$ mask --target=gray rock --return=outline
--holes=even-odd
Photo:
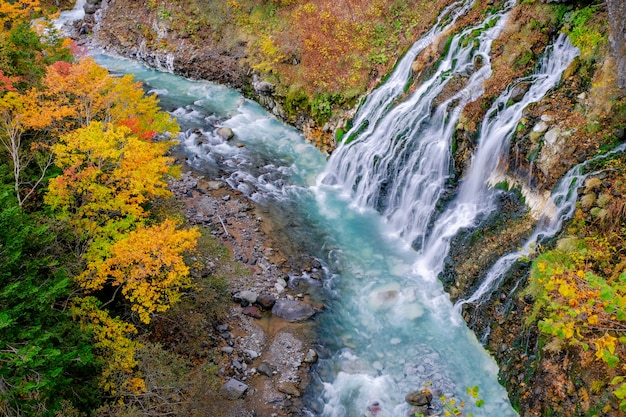
[[[272,95],[275,89],[274,85],[266,81],[260,81],[257,75],[255,73],[253,80],[253,87],[258,94],[264,96],[268,96]]]
[[[538,122],[533,128],[533,131],[539,133],[545,132],[548,128],[549,126],[546,122],[542,121]]]
[[[247,301],[249,303],[247,304],[252,304],[256,302],[258,298],[258,294],[252,291],[246,290],[239,292],[236,296],[238,299]]]
[[[224,346],[220,348],[221,351],[228,354],[232,353],[234,350],[234,348],[229,346]]]
[[[318,358],[318,355],[316,351],[312,349],[309,349],[303,361],[306,363],[313,363],[317,362]]]
[[[221,127],[216,130],[216,134],[220,137],[225,140],[229,140],[233,138],[234,137],[234,133],[232,129],[228,127]]]
[[[425,390],[415,391],[407,394],[405,398],[406,402],[413,406],[429,406],[433,398],[432,394],[429,390]]]
[[[265,310],[269,310],[275,305],[276,301],[275,297],[272,296],[268,294],[262,294],[257,297],[256,302],[261,308]]]
[[[243,352],[246,355],[251,359],[255,359],[260,356],[256,351],[249,349],[244,349]]]
[[[89,15],[91,14],[95,14],[95,13],[99,8],[97,5],[93,4],[86,3],[83,7],[85,14]]]
[[[220,392],[223,397],[231,400],[235,400],[243,396],[248,389],[248,385],[234,378],[231,378],[221,387]]]
[[[314,309],[309,304],[296,300],[282,300],[277,302],[272,309],[273,314],[290,322],[298,322],[306,320],[314,315],[315,313]]]
[[[530,86],[531,85],[527,83],[523,83],[514,87],[511,93],[510,98],[513,102],[517,102],[521,101],[528,90]]]
[[[257,372],[260,374],[270,377],[274,376],[273,375],[273,371],[269,364],[265,363],[267,362],[262,362],[257,368]]]
[[[242,310],[242,314],[251,317],[258,319],[262,318],[260,310],[255,306],[249,305]]]

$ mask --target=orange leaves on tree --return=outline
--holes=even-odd
[[[48,169],[52,163],[51,153],[49,149],[48,137],[44,132],[36,137],[39,142],[33,140],[34,136],[30,135],[29,140],[24,140],[24,133],[29,130],[42,130],[49,126],[55,121],[65,116],[64,110],[51,106],[46,106],[41,103],[39,93],[35,88],[22,93],[15,91],[9,91],[0,97],[0,143],[9,156],[13,170],[14,190],[19,204],[22,205],[34,192],[45,177]],[[27,169],[36,167],[37,176],[33,177],[23,175]]]
[[[64,63],[57,63],[49,67],[44,82],[46,92],[57,105],[71,109],[71,114],[67,119],[66,130],[86,126],[94,120],[98,120],[115,125],[134,120],[132,126],[133,130],[138,136],[151,139],[155,134],[168,134],[172,136],[176,135],[179,129],[175,121],[167,113],[160,110],[156,96],[145,96],[140,84],[134,81],[132,75],[127,75],[120,78],[113,78],[91,58],[83,58],[77,63],[70,64]]]
[[[119,218],[131,215],[137,218],[143,218],[146,214],[142,205],[151,198],[170,195],[166,181],[168,175],[174,173],[171,166],[172,158],[163,156],[172,143],[167,142],[149,143],[131,134],[130,129],[124,126],[111,127],[106,131],[102,122],[93,122],[86,127],[81,128],[62,136],[59,142],[53,146],[57,165],[63,170],[63,174],[51,180],[46,201],[63,218],[70,216],[75,220],[92,219],[97,222],[102,222],[102,213],[116,214]]]
[[[142,321],[148,322],[150,313],[163,311],[179,298],[179,291],[189,284],[187,276],[188,270],[182,259],[182,254],[194,247],[198,236],[196,230],[177,230],[174,222],[169,220],[149,227],[142,224],[148,213],[144,205],[150,199],[171,195],[165,179],[172,173],[171,165],[172,159],[164,156],[171,144],[164,142],[147,142],[133,135],[127,126],[111,127],[105,131],[102,122],[93,122],[88,126],[65,135],[53,148],[58,166],[63,169],[63,174],[51,180],[46,201],[61,219],[65,219],[71,228],[76,231],[78,239],[88,242],[89,246],[84,255],[87,269],[77,278],[80,286],[89,291],[98,290],[108,285],[121,288],[121,293],[129,300]]]

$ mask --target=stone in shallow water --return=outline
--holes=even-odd
[[[225,140],[229,140],[233,138],[234,137],[234,133],[232,129],[227,127],[219,127],[216,132],[218,136]]]
[[[432,401],[433,397],[432,393],[428,390],[423,390],[419,391],[415,391],[410,393],[406,395],[405,399],[408,404],[415,406],[426,406],[430,405],[431,401]]]
[[[317,362],[318,358],[318,355],[316,351],[312,349],[309,349],[303,361],[306,363],[313,363]]]
[[[226,398],[232,400],[238,399],[245,393],[248,388],[248,386],[242,382],[234,378],[231,378],[224,384],[220,390],[221,395]]]

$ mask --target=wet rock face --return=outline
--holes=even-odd
[[[626,3],[622,0],[607,0],[606,2],[608,7],[610,34],[609,38],[613,54],[617,61],[617,73],[618,77],[617,82],[618,87],[622,88],[626,88]]]

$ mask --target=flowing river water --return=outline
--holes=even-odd
[[[459,305],[455,309],[437,278],[449,249],[449,241],[460,229],[475,225],[496,207],[491,203],[496,192],[488,186],[490,178],[500,173],[498,160],[507,157],[509,139],[525,106],[539,100],[558,80],[578,51],[562,36],[547,50],[534,76],[518,81],[532,85],[522,100],[511,105],[509,97],[512,86],[504,92],[484,119],[479,145],[467,174],[455,190],[450,188],[452,135],[463,106],[482,95],[482,82],[491,75],[488,51],[507,21],[507,12],[514,3],[451,38],[447,54],[430,77],[404,98],[399,100],[410,77],[410,64],[414,57],[473,3],[459,1],[443,11],[436,25],[410,49],[388,80],[365,100],[344,143],[328,159],[294,129],[280,122],[254,102],[242,97],[238,92],[209,82],[193,81],[150,69],[133,61],[97,54],[97,61],[114,73],[131,73],[160,98],[162,107],[176,117],[181,125],[180,148],[195,169],[224,178],[229,184],[272,212],[297,247],[319,258],[325,268],[325,311],[318,315],[320,356],[309,401],[311,415],[359,417],[374,400],[381,404],[380,416],[405,417],[410,409],[404,398],[407,393],[424,388],[466,402],[464,412],[480,416],[516,416],[499,381],[497,365],[460,318]],[[463,78],[462,87],[443,100],[435,100],[451,80]],[[465,388],[477,386],[484,405],[476,407]],[[218,127],[230,127],[236,136],[227,142],[217,134]],[[560,228],[562,209],[557,220],[542,222]]]

